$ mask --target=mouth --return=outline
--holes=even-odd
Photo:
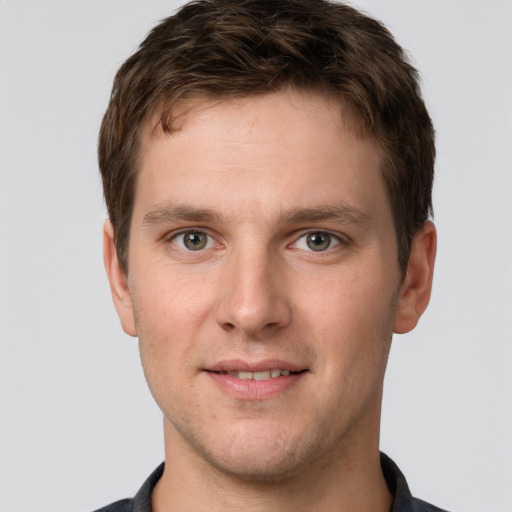
[[[286,376],[295,375],[306,372],[307,370],[292,371],[287,369],[270,369],[272,370],[256,371],[253,372],[249,371],[228,371],[212,372],[222,375],[227,375],[243,380],[250,380],[263,381],[277,378],[283,376],[288,377]]]
[[[204,370],[205,372],[219,388],[223,392],[237,400],[263,400],[275,397],[297,386],[309,372],[309,369],[293,364],[277,360],[262,361],[258,363],[250,363],[237,360],[235,361],[224,361]]]

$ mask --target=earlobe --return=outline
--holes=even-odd
[[[137,335],[134,318],[133,306],[130,292],[127,281],[127,276],[120,263],[118,257],[114,240],[114,232],[111,222],[106,220],[103,229],[103,255],[104,263],[110,286],[112,298],[123,329],[128,335],[133,336]]]
[[[408,265],[407,273],[401,286],[394,327],[394,332],[400,334],[411,331],[417,324],[429,302],[432,288],[433,273],[437,244],[437,238],[435,226],[428,220],[415,236],[412,245]]]

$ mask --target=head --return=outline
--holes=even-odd
[[[398,265],[405,275],[413,237],[432,213],[431,195],[435,154],[433,127],[420,93],[417,73],[408,61],[402,49],[383,25],[346,5],[322,0],[204,0],[191,2],[153,29],[135,54],[127,60],[117,73],[110,102],[102,124],[99,142],[99,160],[109,217],[112,224],[120,263],[127,273],[130,225],[139,167],[142,131],[151,118],[167,134],[179,126],[180,105],[190,105],[199,100],[239,98],[266,94],[290,88],[323,94],[338,101],[343,108],[345,126],[354,133],[373,137],[381,149],[381,170],[392,212],[398,248]]]
[[[100,136],[100,161],[111,224],[105,227],[105,261],[115,304],[125,332],[139,338],[142,361],[149,386],[165,417],[166,447],[176,469],[185,460],[243,478],[279,479],[342,464],[345,456],[368,454],[378,463],[378,434],[382,384],[392,333],[411,331],[429,301],[436,232],[428,221],[434,152],[431,123],[419,94],[416,75],[389,34],[379,23],[344,5],[317,0],[208,0],[189,4],[153,30],[135,55],[120,68]]]

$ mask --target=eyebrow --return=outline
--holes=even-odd
[[[368,225],[370,221],[370,216],[358,209],[350,205],[343,203],[326,205],[318,207],[312,207],[296,208],[284,213],[280,217],[280,222],[284,223],[297,224],[322,221],[335,221],[351,225],[359,225],[363,227]]]
[[[277,224],[304,224],[309,222],[332,221],[339,222],[343,224],[358,226],[364,228],[370,223],[370,216],[353,206],[342,203],[324,205],[316,207],[298,207],[280,213],[277,218]],[[156,206],[145,214],[142,222],[142,226],[147,226],[171,223],[178,221],[197,222],[219,222],[223,221],[223,216],[213,209],[196,207],[184,205],[164,203]]]
[[[196,222],[219,221],[221,217],[218,213],[211,209],[205,208],[200,208],[184,205],[175,205],[163,204],[157,206],[149,211],[145,214],[142,223],[143,226],[148,226],[160,224],[171,223],[179,220],[183,221]]]

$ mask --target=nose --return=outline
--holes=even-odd
[[[221,292],[216,312],[217,322],[224,330],[233,331],[238,331],[246,337],[256,340],[266,337],[290,324],[292,317],[292,311],[285,272],[278,256],[269,254],[267,250],[252,250],[236,252],[228,261],[222,275],[220,286]]]

